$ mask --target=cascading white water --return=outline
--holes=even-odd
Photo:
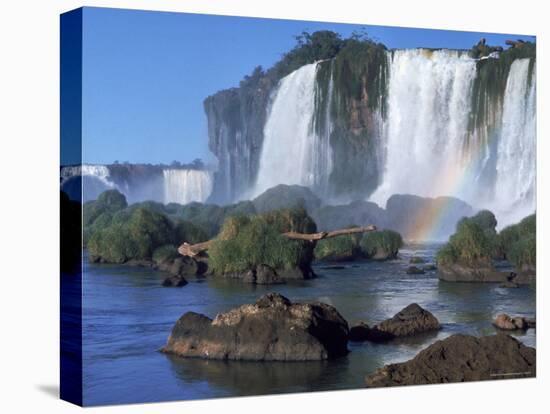
[[[85,164],[81,166],[66,166],[61,168],[60,175],[60,184],[61,190],[68,194],[71,199],[84,201],[84,202],[96,199],[99,194],[107,190],[118,188],[110,175],[109,167],[102,165]]]
[[[536,207],[536,98],[535,72],[532,76],[532,80],[529,85],[529,59],[518,59],[512,63],[506,85],[502,115],[502,127],[497,149],[496,176],[494,207],[510,222],[515,222],[534,211]]]
[[[388,110],[384,135],[384,171],[380,185],[370,199],[383,206],[392,194],[405,193],[431,197],[448,195],[460,198],[479,208],[488,208],[496,213],[500,229],[535,211],[535,116],[535,77],[529,82],[529,59],[515,60],[510,68],[502,107],[498,107],[498,101],[491,103],[490,124],[495,125],[492,131],[483,125],[480,131],[469,131],[469,120],[472,115],[472,90],[476,75],[476,62],[465,53],[447,50],[434,51],[415,49],[390,52],[388,96]],[[492,170],[486,166],[493,165]]]
[[[67,166],[62,168],[60,173],[61,181],[62,186],[65,181],[78,176],[85,176],[94,177],[107,187],[114,189],[115,185],[110,179],[110,173],[108,167],[102,165],[84,164],[80,166]]]
[[[204,170],[188,169],[163,169],[164,187],[164,203],[172,203],[186,204],[194,201],[203,202],[208,198],[212,191],[213,185],[212,177],[210,172]]]
[[[385,129],[385,137],[381,140],[385,146],[385,166],[380,186],[370,198],[382,206],[392,194],[406,193],[424,196],[434,196],[445,195],[456,190],[447,186],[452,175],[464,173],[467,163],[468,154],[464,154],[462,149],[468,133],[468,121],[470,112],[472,87],[476,74],[476,63],[465,54],[457,51],[413,49],[390,52],[388,99],[388,114]]]
[[[264,130],[264,140],[262,148],[256,184],[253,193],[257,195],[278,184],[296,184],[313,187],[325,185],[331,168],[331,150],[328,141],[329,133],[319,138],[315,132],[314,123],[317,63],[313,63],[302,67],[283,78],[280,82],[273,96]],[[329,85],[329,94],[332,94],[332,80]],[[325,129],[330,130],[330,125],[326,125]],[[326,122],[330,123],[329,118]]]

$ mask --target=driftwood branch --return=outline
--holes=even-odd
[[[355,234],[375,231],[378,229],[373,224],[365,227],[357,227],[345,229],[341,229],[328,232],[321,232],[308,234],[304,233],[290,232],[282,233],[283,236],[293,240],[301,240],[315,242],[324,239],[345,235]],[[195,244],[183,243],[178,249],[178,253],[184,256],[194,257],[203,252],[208,250],[214,240],[207,241]]]

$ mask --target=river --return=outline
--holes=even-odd
[[[164,274],[144,268],[111,265],[85,264],[83,280],[83,357],[84,405],[96,405],[177,400],[360,388],[364,387],[364,376],[387,363],[405,361],[433,342],[455,333],[484,335],[496,333],[490,322],[498,313],[535,317],[535,288],[528,286],[512,289],[501,288],[496,284],[450,283],[438,280],[436,272],[428,272],[423,275],[407,275],[405,271],[412,255],[433,261],[438,244],[408,245],[401,251],[399,260],[384,262],[366,262],[342,263],[343,269],[320,264],[314,266],[318,277],[310,280],[271,286],[254,286],[234,280],[206,279],[189,279],[189,284],[182,288],[165,288],[160,285]],[[348,356],[333,361],[315,362],[244,362],[208,361],[168,356],[157,351],[164,345],[173,325],[180,316],[188,311],[200,312],[210,317],[242,304],[254,302],[260,295],[271,291],[278,292],[293,301],[321,301],[335,306],[351,326],[362,320],[371,324],[392,316],[408,304],[415,302],[433,313],[443,326],[439,332],[384,344],[350,343]],[[535,329],[515,334],[526,345],[535,347]]]

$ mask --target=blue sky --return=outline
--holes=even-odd
[[[504,45],[504,40],[520,38],[534,40],[529,36],[436,30],[251,18],[96,8],[85,8],[83,24],[83,163],[111,163],[115,161],[137,163],[169,163],[174,160],[189,162],[196,158],[213,159],[208,150],[206,120],[202,105],[204,98],[222,89],[234,86],[258,64],[267,69],[295,44],[294,36],[302,31],[333,30],[347,37],[355,30],[365,29],[371,37],[383,43],[390,48],[439,47],[467,49],[484,36],[491,45]]]

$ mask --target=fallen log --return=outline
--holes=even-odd
[[[362,227],[357,227],[345,229],[341,229],[328,232],[320,232],[307,234],[307,233],[290,232],[282,233],[283,236],[292,240],[300,240],[314,242],[324,239],[345,235],[355,234],[375,231],[378,229],[373,225]],[[209,249],[213,240],[207,241],[195,244],[190,244],[186,242],[179,246],[178,253],[184,256],[193,257]]]

